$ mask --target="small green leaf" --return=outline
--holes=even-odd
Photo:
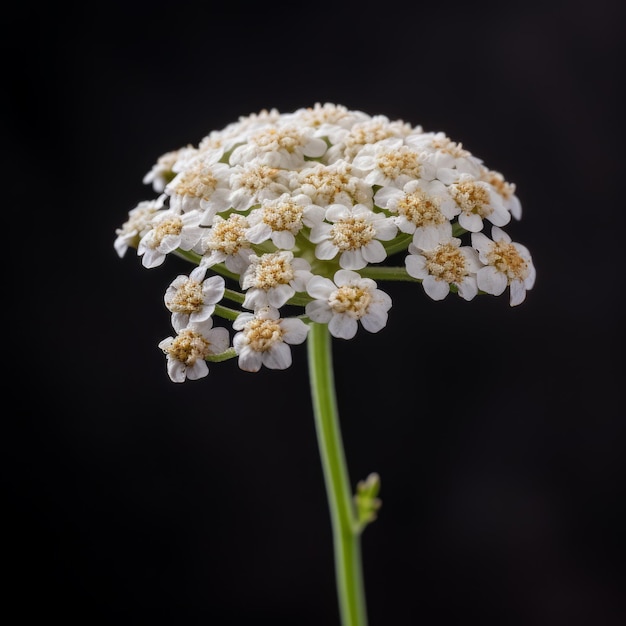
[[[383,502],[377,497],[380,490],[380,476],[376,473],[371,473],[366,479],[358,482],[354,499],[356,507],[358,524],[361,530],[366,526],[377,518],[377,513]]]

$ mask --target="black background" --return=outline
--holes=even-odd
[[[310,404],[304,345],[294,349],[294,365],[284,372],[242,373],[234,361],[212,365],[208,378],[179,385],[170,382],[157,343],[171,332],[161,296],[178,269],[175,259],[148,271],[131,251],[121,260],[112,249],[116,229],[139,201],[155,196],[141,180],[158,157],[244,116],[270,107],[285,112],[328,101],[446,133],[516,184],[524,215],[506,231],[531,250],[539,277],[523,305],[511,309],[506,297],[433,302],[415,285],[393,284],[387,289],[394,301],[387,328],[374,336],[361,330],[354,341],[333,343],[342,428],[352,483],[376,470],[382,477],[382,511],[362,537],[370,626],[439,624],[611,626],[626,622],[624,548],[624,410],[623,406],[624,170],[623,100],[624,7],[618,2],[410,4],[353,2],[285,6],[205,3],[95,4],[72,10],[20,7],[9,21],[3,45],[8,100],[5,227],[12,251],[6,262],[6,397],[3,441],[6,596],[26,623],[37,609],[67,624],[338,625],[329,517]]]

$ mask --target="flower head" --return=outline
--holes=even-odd
[[[188,274],[179,273],[165,290],[164,301],[177,335],[160,342],[167,355],[169,376],[175,381],[205,376],[210,362],[237,357],[241,370],[284,369],[292,363],[292,347],[305,342],[312,324],[326,324],[332,337],[354,339],[360,326],[372,333],[384,330],[393,300],[378,285],[384,279],[418,282],[428,298],[441,301],[454,292],[468,302],[481,294],[500,295],[508,288],[510,306],[521,304],[534,284],[536,272],[529,251],[502,230],[523,214],[515,186],[461,144],[440,131],[430,132],[401,120],[350,109],[337,103],[319,103],[284,114],[273,108],[242,116],[223,128],[210,131],[200,141],[163,154],[143,179],[159,197],[141,202],[129,212],[127,221],[115,231],[114,249],[121,258],[133,246],[145,268],[158,267],[172,254],[193,264]],[[235,333],[229,348],[226,329],[212,327],[213,315],[227,319]]]

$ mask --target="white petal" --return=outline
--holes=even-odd
[[[423,281],[423,287],[427,295],[434,300],[438,301],[444,299],[448,294],[450,290],[448,282],[438,280],[431,276],[427,276]]]
[[[416,229],[413,238],[413,243],[419,248],[423,250],[432,250],[436,247],[440,240],[440,232],[438,228],[434,226],[429,226],[427,227],[420,227]]]
[[[375,333],[379,331],[386,326],[388,318],[388,313],[381,307],[370,307],[370,308],[367,314],[360,319],[361,323],[364,329],[370,332]]]
[[[323,241],[317,245],[315,251],[315,255],[318,259],[323,260],[330,260],[336,257],[339,250],[334,244],[327,240]]]
[[[176,359],[168,358],[167,365],[167,371],[170,378],[173,382],[180,383],[184,382],[186,377],[186,367],[183,363]]]
[[[359,281],[363,280],[360,275],[356,272],[351,270],[345,269],[341,269],[336,272],[334,276],[334,281],[336,286],[340,287],[348,284],[354,281]]]
[[[483,227],[483,223],[482,218],[478,215],[473,213],[469,214],[463,212],[458,215],[458,223],[466,230],[470,232],[477,232],[481,231]]]
[[[189,275],[189,279],[199,282],[201,282],[204,280],[207,270],[207,268],[203,266],[198,266],[193,269]],[[211,278],[219,278],[222,285],[224,280],[221,276],[215,276]],[[216,282],[214,281],[208,284],[213,284]]]
[[[492,266],[486,266],[478,271],[477,276],[477,283],[479,289],[487,293],[497,296],[501,295],[507,287],[507,277]]]
[[[270,227],[262,222],[254,226],[253,226],[246,231],[246,236],[247,240],[254,244],[258,244],[263,242],[267,240],[272,235],[272,231]]]
[[[396,236],[398,228],[394,221],[388,218],[384,218],[384,219],[373,222],[376,229],[376,237],[381,240],[386,241],[393,239]]]
[[[513,280],[510,285],[510,306],[516,306],[520,304],[525,300],[526,294],[526,290],[524,284],[519,280]]]
[[[320,323],[328,323],[331,319],[333,314],[327,302],[328,301],[316,300],[315,301],[308,303],[305,308],[305,313],[312,321]]]
[[[496,225],[494,225],[491,230],[491,234],[494,241],[503,241],[507,243],[511,243],[512,239],[507,233]]]
[[[453,183],[458,180],[459,174],[457,170],[449,168],[438,168],[436,173],[437,177],[443,184],[448,185]]]
[[[333,222],[339,221],[339,220],[351,217],[352,213],[352,209],[342,204],[333,204],[326,209],[325,216],[328,221]]]
[[[509,223],[511,219],[511,214],[507,209],[500,205],[499,204],[487,218],[491,223],[497,226],[503,226]]]
[[[276,247],[281,249],[288,250],[292,249],[295,244],[295,238],[293,234],[289,231],[284,230],[272,233],[271,238],[272,241]]]
[[[352,270],[356,270],[364,268],[367,264],[367,261],[363,258],[362,249],[358,249],[356,250],[347,250],[342,253],[339,260],[339,264],[343,269]]]
[[[283,306],[295,293],[295,291],[290,285],[286,284],[282,284],[275,287],[268,292],[268,301],[270,305],[279,308]]]
[[[533,288],[536,278],[536,270],[533,264],[532,263],[529,270],[529,274],[528,276],[524,282],[524,285],[527,290],[529,290]]]
[[[522,216],[522,208],[520,200],[517,196],[513,196],[509,199],[508,208],[515,219],[520,220]]]
[[[146,249],[146,250],[142,257],[142,265],[148,269],[156,267],[162,265],[166,257],[166,255],[160,252],[155,249]]]
[[[322,156],[326,151],[328,146],[324,140],[320,138],[313,138],[305,145],[303,153],[307,156],[316,158]]]
[[[211,330],[213,326],[213,320],[210,318],[204,320],[188,324],[188,328],[198,333],[205,337],[206,337]]]
[[[335,314],[330,321],[328,325],[329,331],[331,335],[337,338],[350,339],[355,336],[359,325],[355,319],[344,314]]]
[[[404,194],[401,190],[393,187],[383,187],[378,190],[374,196],[374,201],[376,205],[382,208],[387,208],[390,201],[396,201],[401,198]]]
[[[219,354],[229,349],[230,339],[229,331],[224,327],[216,327],[207,333],[206,337],[210,344],[212,354]]]
[[[177,312],[172,314],[171,318],[171,322],[172,326],[177,333],[181,331],[182,329],[186,328],[189,322],[190,316],[184,313]]]
[[[469,276],[461,283],[457,285],[459,294],[464,300],[469,301],[473,299],[477,295],[478,291],[477,282],[475,276]]]
[[[471,233],[471,241],[472,245],[479,253],[483,254],[489,251],[493,243],[483,232]]]
[[[274,344],[267,352],[263,353],[263,364],[270,369],[283,370],[292,365],[292,358],[291,351],[288,345],[282,342]]]
[[[225,290],[225,281],[222,276],[216,275],[204,280],[202,287],[204,302],[214,304],[218,302],[223,298]],[[189,277],[193,277],[194,272],[201,269],[205,271],[207,268],[198,267]]]
[[[192,367],[187,367],[186,373],[188,380],[196,380],[207,376],[209,372],[209,369],[206,361],[198,359]]]
[[[239,355],[238,362],[240,369],[250,372],[258,372],[262,365],[262,354],[254,351],[246,347]]]
[[[242,306],[247,309],[255,310],[268,305],[268,293],[261,289],[252,288],[247,291]]]
[[[234,330],[242,330],[246,324],[250,321],[255,317],[253,313],[249,313],[245,312],[246,313],[240,313],[234,321],[232,325]]]
[[[419,255],[408,255],[405,260],[405,265],[407,272],[411,277],[419,279],[425,279],[428,275],[428,271],[426,268],[426,260],[423,256]]]
[[[168,349],[171,345],[175,339],[171,336],[164,339],[158,343],[158,348],[164,351]]]
[[[328,300],[337,287],[333,281],[328,278],[321,276],[313,276],[309,281],[307,285],[307,291],[310,296],[316,299]]]
[[[283,341],[289,344],[300,344],[305,341],[306,338],[309,331],[309,326],[300,319],[296,318],[287,318],[282,320],[281,327],[284,332],[283,337]]]

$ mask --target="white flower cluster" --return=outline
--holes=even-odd
[[[520,304],[535,282],[535,270],[528,248],[510,239],[503,229],[512,218],[521,219],[521,206],[513,184],[442,132],[424,132],[423,128],[327,102],[285,114],[274,109],[252,114],[207,135],[195,146],[187,146],[162,155],[143,179],[159,197],[139,203],[116,232],[115,249],[122,258],[130,246],[136,249],[145,268],[159,267],[172,252],[196,264],[189,276],[179,275],[168,288],[164,299],[176,334],[158,344],[167,356],[168,374],[175,383],[206,376],[209,362],[237,356],[242,370],[283,369],[291,366],[291,346],[305,342],[311,321],[326,324],[334,338],[351,339],[360,325],[369,332],[379,332],[386,324],[392,298],[378,287],[376,279],[419,281],[428,297],[441,301],[452,291],[468,301],[480,293],[502,295],[508,287],[511,307]],[[231,341],[227,328],[213,326],[213,315],[231,320],[236,333]],[[402,254],[400,267],[392,267],[387,259]],[[240,305],[240,310],[220,305],[224,299]],[[238,288],[227,289],[227,280]]]

